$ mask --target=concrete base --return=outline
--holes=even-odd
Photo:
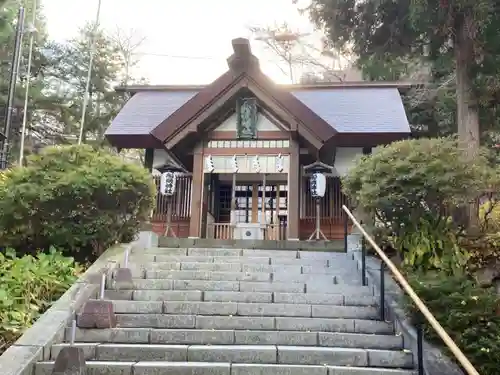
[[[132,272],[129,268],[119,268],[114,271],[114,276],[112,282],[112,288],[115,290],[129,290],[133,289],[134,285],[133,283]]]
[[[158,243],[158,247],[181,248],[189,248],[193,247],[208,248],[240,248],[251,249],[274,250],[299,250],[306,251],[310,250],[317,251],[340,252],[344,251],[343,240],[319,241],[309,241],[291,240],[285,241],[263,240],[222,240],[199,238],[200,239],[186,238],[180,238],[160,237]]]
[[[86,366],[84,352],[83,348],[71,346],[69,347],[65,347],[61,349],[57,357],[53,368],[52,375],[86,375]]]
[[[113,304],[111,301],[101,300],[88,300],[82,308],[82,312],[77,315],[77,326],[80,328],[116,328],[116,316],[114,312]]]

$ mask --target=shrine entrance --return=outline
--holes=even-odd
[[[261,175],[257,174],[239,175],[234,191],[230,175],[220,174],[218,178],[218,190],[214,192],[214,201],[211,208],[207,209],[206,237],[220,239],[256,239],[281,240],[286,239],[286,234],[288,211],[288,185],[284,175],[270,175],[266,176],[265,186]],[[234,195],[234,203],[231,202]]]

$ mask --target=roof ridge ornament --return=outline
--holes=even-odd
[[[259,61],[256,56],[252,53],[249,40],[245,38],[237,38],[232,40],[232,44],[234,53],[227,59],[227,62],[230,70],[238,74],[244,72],[254,70],[260,70]]]

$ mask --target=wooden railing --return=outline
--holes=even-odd
[[[207,238],[214,239],[233,239],[233,235],[234,227],[231,223],[211,223],[207,225]],[[286,224],[268,224],[264,230],[264,240],[286,240],[287,237],[286,232]]]
[[[210,223],[212,224],[207,224],[207,238],[216,239],[220,239],[224,240],[233,238],[233,228],[231,224],[229,223]]]
[[[348,202],[348,198],[342,191],[340,178],[336,177],[327,177],[326,182],[326,187],[325,196],[320,201],[320,214],[321,218],[327,218],[331,221],[337,221],[340,225],[346,214],[342,209],[343,204],[349,206]],[[300,216],[301,219],[310,219],[315,220],[316,216],[316,202],[311,194],[309,184],[309,178],[304,177],[302,180],[302,192]]]
[[[403,275],[396,266],[357,220],[346,206],[342,207],[347,216],[345,221],[350,220],[355,227],[362,233],[363,237],[361,266],[362,270],[362,284],[366,286],[366,256],[365,241],[369,243],[373,249],[381,259],[380,278],[380,309],[381,315],[380,320],[385,321],[385,268],[389,269],[397,282],[413,302],[422,315],[453,354],[468,375],[480,375],[476,369],[433,315],[422,300],[416,293]],[[424,375],[423,350],[423,329],[421,324],[417,325],[417,369],[419,375]],[[347,233],[345,233],[347,246]]]
[[[265,240],[272,240],[279,241],[286,240],[287,238],[286,229],[286,225],[282,223],[278,223],[280,224],[268,224],[265,230],[264,234]]]
[[[188,175],[180,175],[177,179],[176,192],[172,198],[172,222],[188,220],[190,218],[191,208],[192,177]],[[167,215],[167,197],[158,193],[157,195],[155,208],[154,208],[151,220],[153,222],[165,222]],[[154,176],[155,183],[157,188],[157,192],[159,191],[160,177]]]

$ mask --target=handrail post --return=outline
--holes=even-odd
[[[367,285],[366,274],[366,241],[364,237],[362,237],[361,242],[361,267],[362,281],[362,285],[365,286]]]
[[[385,272],[385,265],[383,261],[381,261],[380,272],[380,319],[381,321],[385,321]]]
[[[417,311],[416,331],[417,329],[417,365],[418,375],[425,375],[424,367],[423,346],[424,337],[423,322],[423,317],[421,313]]]
[[[348,232],[348,222],[349,218],[347,214],[345,212],[344,215],[344,250],[347,254],[348,250],[348,238],[347,240]]]
[[[422,316],[436,332],[453,354],[468,375],[480,375],[473,365],[468,359],[441,325],[429,310],[425,304],[419,297],[408,282],[395,265],[356,219],[344,204],[342,208],[352,222],[355,227],[359,229],[366,240],[381,259],[380,276],[380,299],[381,319],[385,322],[385,278],[384,269],[386,265],[391,272],[396,281],[408,295],[414,303]],[[423,330],[420,331],[420,345],[417,349],[418,353],[417,361],[419,365],[418,375],[423,374]],[[346,230],[347,224],[347,219],[344,223]]]

